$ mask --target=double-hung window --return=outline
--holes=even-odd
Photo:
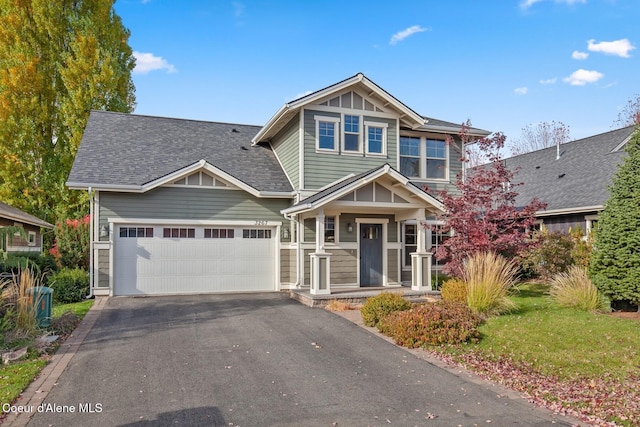
[[[335,216],[326,216],[325,218],[324,241],[327,242],[335,243],[336,234],[335,233]]]
[[[370,122],[365,122],[366,134],[366,153],[373,155],[386,155],[387,124]]]
[[[446,179],[446,142],[442,140],[426,139],[426,179]]]
[[[414,224],[404,223],[403,250],[403,267],[411,267],[411,253],[417,251],[417,224],[413,223]]]
[[[360,120],[360,116],[350,115],[344,115],[343,152],[361,152],[360,141],[360,131],[361,127]]]
[[[448,178],[448,151],[447,144],[445,140],[430,139],[412,136],[400,136],[400,172],[408,177],[429,180],[442,180]]]
[[[316,150],[323,151],[338,152],[338,127],[340,119],[336,117],[331,117],[315,116],[316,126],[316,133],[317,137],[316,144]]]
[[[421,177],[421,164],[420,160],[421,144],[421,139],[417,137],[400,136],[400,172],[407,177]]]

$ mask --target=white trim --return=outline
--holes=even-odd
[[[398,147],[397,168],[402,174],[401,167],[400,141],[403,137],[419,139],[419,156],[403,156],[401,157],[418,158],[419,162],[420,176],[409,176],[410,180],[414,182],[450,182],[450,170],[451,166],[450,155],[450,144],[448,143],[446,137],[444,140],[440,138],[431,137],[424,135],[419,135],[414,132],[410,134],[404,133],[398,137]],[[443,141],[445,144],[445,174],[444,178],[427,178],[427,163],[429,159],[427,157],[427,140],[438,141]],[[430,158],[433,160],[443,160],[439,158]]]
[[[269,145],[281,169],[284,173],[291,186],[292,189],[295,189],[295,186],[292,181],[289,175],[289,174],[283,165],[278,155],[271,142],[269,142]]]
[[[27,234],[27,246],[30,247],[35,247],[37,246],[36,237],[37,233],[34,231],[28,231]]]
[[[299,161],[298,165],[299,169],[298,190],[304,188],[305,177],[304,162],[304,134],[305,136],[304,127],[304,118],[306,111],[304,108],[302,108],[299,115]],[[294,185],[294,190],[296,190]]]
[[[392,119],[398,120],[400,116],[396,113],[391,113],[376,111],[354,109],[352,108],[347,108],[332,106],[327,106],[316,104],[308,106],[307,110],[311,110],[321,112],[345,113],[352,112],[357,112],[368,117],[386,119]],[[354,90],[353,92],[361,94]]]
[[[387,144],[388,124],[386,123],[368,121],[364,121],[364,148],[365,152],[368,157],[386,157],[387,153]],[[369,152],[369,145],[368,134],[369,128],[382,128],[382,144],[380,153],[376,152]]]
[[[387,246],[388,234],[388,230],[389,218],[370,218],[362,217],[360,218],[356,217],[355,221],[357,225],[357,238],[356,242],[357,246],[357,252],[356,256],[357,262],[357,283],[359,287],[362,287],[360,274],[361,264],[361,246],[360,242],[361,228],[361,224],[378,224],[382,225],[382,279],[383,281],[382,286],[388,286],[389,281],[388,278],[388,250]]]
[[[254,220],[203,220],[181,219],[152,219],[148,218],[144,219],[138,218],[112,218],[107,219],[109,224],[120,224],[124,223],[131,224],[167,225],[186,225],[205,226],[210,225],[214,226],[219,225],[224,225],[264,227],[278,227],[282,225],[282,221],[262,220],[258,219]]]
[[[348,113],[341,113],[340,134],[340,149],[341,147],[340,153],[343,155],[363,155],[363,119],[362,115],[358,114],[352,114]],[[347,115],[358,118],[358,131],[357,135],[358,145],[358,150],[348,150],[345,148],[346,138],[346,134],[353,135],[356,133],[352,132],[346,132],[345,128],[346,124],[346,120],[345,116]]]
[[[387,164],[368,175],[334,192],[315,202],[292,207],[281,210],[281,214],[286,215],[294,213],[301,213],[309,211],[338,199],[351,192],[369,183],[374,181],[385,174],[390,176],[403,185],[405,190],[418,197],[431,206],[436,209],[444,213],[444,207],[441,202],[414,186],[409,184],[409,180]],[[413,204],[403,204],[410,208]]]
[[[327,153],[338,154],[340,144],[338,136],[339,136],[339,131],[340,117],[334,117],[314,115],[315,127],[315,144],[316,152],[323,153]],[[319,147],[320,143],[319,126],[320,122],[326,122],[333,123],[334,141],[334,149],[323,148]]]
[[[590,206],[571,208],[567,208],[551,210],[546,210],[538,211],[534,214],[537,216],[543,216],[541,217],[547,216],[567,214],[581,213],[588,212],[596,211],[600,211],[604,209],[604,205],[593,205],[595,206]]]
[[[172,182],[200,170],[205,170],[215,175],[225,181],[254,196],[260,198],[267,198],[292,197],[296,194],[293,192],[286,192],[260,191],[209,163],[202,158],[201,160],[176,171],[172,173],[142,185],[108,185],[104,186],[86,183],[78,183],[68,182],[67,186],[72,189],[85,189],[91,187],[95,190],[143,193]],[[209,188],[222,189],[227,187],[197,187],[200,188]],[[179,187],[188,187],[185,185],[179,185]]]

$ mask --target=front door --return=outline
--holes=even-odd
[[[360,224],[360,286],[383,286],[383,258],[382,253],[383,249],[382,228],[382,224]]]

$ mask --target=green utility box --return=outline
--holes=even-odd
[[[52,308],[52,297],[53,289],[49,287],[44,287],[43,286],[31,288],[28,291],[32,298],[32,300],[36,307],[36,318],[39,327],[47,327],[51,324]]]

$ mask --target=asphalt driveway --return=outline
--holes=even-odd
[[[464,377],[436,367],[335,314],[301,305],[282,294],[210,295],[109,299],[94,326],[46,399],[49,412],[35,413],[28,426],[143,426],[147,425],[222,426],[412,426],[534,425],[569,424],[546,411],[532,406],[521,399],[500,395],[493,386],[469,381]]]

